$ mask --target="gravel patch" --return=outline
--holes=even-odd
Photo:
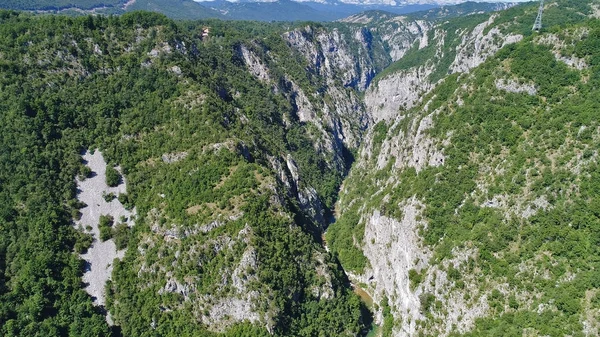
[[[115,225],[121,217],[126,217],[128,226],[134,226],[133,218],[136,214],[136,210],[128,211],[116,198],[109,202],[105,201],[103,195],[113,193],[117,196],[121,193],[126,193],[126,184],[124,178],[122,183],[116,187],[109,187],[106,183],[106,163],[100,151],[96,150],[93,155],[88,151],[83,155],[83,159],[87,162],[87,166],[93,171],[92,177],[81,180],[77,179],[78,191],[78,200],[88,205],[80,210],[82,216],[80,220],[76,222],[76,226],[93,235],[94,241],[87,253],[79,256],[87,262],[87,267],[83,277],[83,282],[87,285],[85,289],[93,298],[96,305],[105,305],[105,299],[104,288],[112,273],[114,258],[122,259],[126,250],[118,251],[112,239],[102,242],[99,238],[99,219],[101,215],[111,215],[115,220]],[[84,229],[91,225],[91,230]]]

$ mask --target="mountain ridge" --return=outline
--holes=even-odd
[[[311,2],[291,0],[259,1],[249,1],[231,2],[223,0],[204,2],[197,2],[190,0],[112,0],[108,1],[84,0],[79,2],[63,1],[58,3],[45,0],[34,0],[30,1],[16,0],[7,0],[0,8],[76,15],[89,14],[119,14],[136,10],[147,10],[162,13],[174,19],[195,19],[212,18],[236,20],[279,21],[332,21],[367,10],[381,9],[398,14],[405,14],[430,10],[438,5],[406,4],[348,4],[340,2]],[[499,9],[501,5],[492,5],[481,3],[460,4],[460,8],[472,7],[467,12],[472,12],[477,10],[486,11]],[[436,15],[435,11],[425,15]],[[466,14],[465,10],[456,14]]]

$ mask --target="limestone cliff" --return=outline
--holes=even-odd
[[[593,335],[598,331],[598,309],[591,304],[588,297],[596,293],[598,284],[585,281],[595,272],[584,272],[592,263],[581,269],[570,258],[578,254],[565,251],[564,247],[579,247],[579,240],[592,232],[564,213],[581,201],[582,212],[591,216],[589,193],[589,177],[598,168],[596,143],[600,138],[597,123],[586,117],[592,110],[586,105],[592,98],[586,94],[595,90],[588,82],[590,52],[584,51],[589,42],[589,22],[573,28],[526,38],[509,27],[520,19],[509,21],[500,13],[451,31],[441,29],[444,24],[432,27],[427,47],[411,55],[432,55],[420,62],[409,54],[379,76],[365,92],[365,107],[374,123],[367,133],[356,163],[342,186],[337,207],[338,222],[331,227],[329,240],[345,266],[352,266],[348,272],[350,279],[364,287],[377,304],[375,320],[393,336],[446,335],[499,332],[503,324],[517,335],[572,334]],[[547,328],[542,321],[532,322],[527,318],[552,313],[563,324],[554,328]],[[544,126],[560,119],[565,122],[550,132]],[[351,237],[340,250],[340,233]],[[559,172],[566,180],[552,178]],[[389,303],[390,315],[386,310],[382,303]]]

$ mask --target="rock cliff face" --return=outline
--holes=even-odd
[[[465,73],[478,66],[504,46],[522,40],[521,35],[502,32],[494,23],[498,15],[483,16],[481,21],[449,32],[446,26],[399,17],[374,18],[364,14],[344,20],[351,25],[344,28],[325,29],[308,26],[284,33],[282,37],[293,53],[301,56],[304,68],[322,87],[318,90],[303,85],[300,78],[288,75],[279,80],[271,75],[278,66],[276,54],[266,53],[262,58],[252,51],[252,46],[241,48],[241,53],[250,73],[275,91],[283,93],[293,105],[298,121],[313,125],[316,131],[312,135],[316,152],[330,157],[329,164],[332,169],[344,172],[349,168],[343,151],[361,146],[356,170],[400,172],[411,167],[419,172],[427,168],[445,165],[444,147],[450,146],[451,133],[440,139],[434,139],[429,134],[436,118],[443,110],[436,109],[419,118],[404,114],[423,103],[422,98],[439,84],[438,79],[449,73]],[[453,325],[462,333],[472,328],[476,318],[485,316],[488,309],[487,294],[483,293],[474,301],[464,301],[465,291],[452,288],[453,282],[447,275],[447,267],[458,268],[478,253],[476,248],[457,249],[442,265],[431,264],[432,253],[418,233],[429,225],[422,214],[425,204],[413,197],[398,204],[400,219],[384,214],[379,209],[361,208],[361,222],[365,223],[364,238],[358,244],[368,261],[368,267],[360,274],[351,274],[354,281],[364,283],[376,302],[388,299],[398,323],[394,327],[395,336],[414,335],[424,327],[418,322],[427,320],[421,304],[430,296],[445,297],[436,318],[451,323],[429,327],[430,331],[444,335],[450,333]],[[269,161],[281,180],[308,216],[324,226],[327,222],[324,204],[314,187],[303,182],[302,171],[293,155],[270,156]],[[386,66],[398,60],[401,64],[419,53],[430,58],[419,59],[408,67],[400,66],[396,71],[388,71],[374,82],[373,78]],[[375,136],[372,126],[380,122],[388,125],[387,130],[405,130],[392,133],[375,149]],[[497,87],[518,92],[535,90],[529,86],[499,81]],[[383,191],[394,184],[393,180],[388,180],[375,190],[386,200],[390,198]],[[416,284],[408,278],[411,270],[419,274],[422,282]],[[380,310],[376,315],[376,321],[382,323],[384,319]],[[364,92],[364,101],[359,98],[360,91]],[[365,27],[353,26],[359,22]]]
[[[420,49],[426,47],[428,42],[427,35],[434,23],[424,20],[412,19],[402,16],[397,16],[386,14],[364,13],[362,14],[354,15],[339,21],[347,23],[359,24],[363,25],[383,41],[387,53],[392,61],[396,61],[403,57],[409,49],[415,45]]]
[[[348,153],[357,149],[362,142],[363,134],[372,121],[359,94],[368,88],[374,76],[391,62],[401,57],[415,44],[422,47],[427,45],[427,34],[430,24],[424,21],[416,21],[401,17],[392,17],[383,24],[362,26],[353,24],[331,28],[307,26],[283,33],[281,37],[291,51],[287,57],[298,58],[308,79],[282,68],[282,56],[275,51],[265,51],[258,40],[253,44],[240,46],[238,51],[249,72],[258,80],[271,88],[273,92],[281,93],[290,101],[296,115],[290,117],[311,126],[315,131],[310,134],[314,142],[314,150],[326,160],[328,166],[342,175],[349,169],[350,161]],[[310,217],[322,225],[326,225],[325,207],[316,190],[302,179],[302,171],[293,155],[289,153],[279,156],[272,156],[269,160],[273,168],[290,188],[291,193]],[[307,80],[318,85],[306,85]]]
[[[542,34],[523,43],[523,36],[510,30],[513,23],[497,13],[469,26],[443,30],[444,24],[431,27],[428,42],[406,53],[405,58],[379,75],[365,92],[365,108],[373,122],[366,134],[357,161],[343,185],[337,210],[340,217],[335,233],[351,233],[354,245],[365,257],[364,267],[348,272],[350,279],[364,287],[376,303],[389,302],[391,317],[381,307],[375,316],[375,321],[389,328],[393,336],[445,335],[467,332],[509,315],[548,312],[569,316],[579,323],[572,329],[590,336],[591,326],[584,310],[559,308],[554,301],[561,301],[553,288],[577,284],[588,290],[578,293],[577,301],[585,308],[590,285],[577,282],[569,271],[559,272],[560,278],[541,273],[539,261],[549,253],[542,248],[526,248],[520,240],[525,227],[508,231],[507,226],[538,226],[564,202],[546,194],[562,183],[550,182],[543,188],[534,181],[551,177],[556,157],[561,157],[568,173],[578,175],[597,166],[583,159],[576,147],[588,148],[589,144],[574,135],[590,126],[570,131],[560,128],[561,142],[551,145],[537,137],[528,123],[544,124],[544,117],[538,117],[531,109],[547,111],[562,110],[557,87],[548,88],[570,76],[579,85],[587,84],[588,58],[574,52],[590,32],[584,26],[557,33]],[[539,73],[528,59],[541,56],[551,65]],[[569,195],[582,186],[575,182],[565,182],[563,195]],[[538,279],[553,280],[550,288],[540,289]],[[496,114],[502,115],[502,125],[489,126]],[[575,103],[578,112],[567,118],[575,120],[586,108]],[[560,223],[563,229],[573,226],[566,220]],[[580,94],[564,87],[572,98]],[[523,334],[527,334],[539,328],[523,328]],[[517,138],[502,138],[514,131]],[[549,159],[537,162],[538,154]],[[492,58],[503,48],[500,59]],[[503,115],[511,110],[520,115]],[[448,207],[443,219],[439,214]],[[527,256],[513,254],[528,251]],[[556,97],[555,104],[546,100]],[[426,54],[431,58],[417,60]],[[487,146],[496,148],[488,153]],[[503,244],[492,249],[501,240]]]
[[[382,79],[365,93],[365,103],[372,118],[376,122],[383,120],[391,121],[397,118],[402,111],[412,108],[422,95],[430,90],[433,86],[428,77],[433,71],[435,66],[431,64],[427,64],[413,69],[399,71],[399,72]]]
[[[397,71],[383,75],[365,92],[365,102],[368,112],[374,121],[385,120],[389,121],[394,119],[404,111],[413,107],[421,97],[434,87],[438,78],[431,76],[435,73],[443,74],[450,73],[464,73],[479,65],[505,45],[517,42],[523,39],[522,35],[501,33],[500,29],[493,24],[498,15],[491,15],[487,20],[472,27],[459,28],[451,34],[448,33],[448,28],[444,26],[431,27],[432,32],[417,40],[419,45],[414,47],[413,54],[418,55],[418,51],[427,48],[428,53],[422,52],[415,66],[402,67]],[[446,64],[454,54],[450,65]],[[410,44],[402,55],[410,49]]]
[[[456,48],[457,51],[456,56],[449,69],[449,73],[466,72],[473,68],[478,66],[491,56],[492,56],[500,49],[506,45],[515,43],[522,40],[523,36],[519,34],[510,34],[502,33],[498,26],[494,26],[494,21],[499,15],[492,15],[487,21],[479,24],[471,30],[466,29],[460,32],[461,38],[461,42]]]
[[[308,71],[317,75],[327,78],[328,84],[338,80],[346,87],[354,87],[362,91],[368,86],[378,67],[381,67],[380,61],[369,57],[373,49],[373,37],[370,31],[363,28],[359,28],[342,31],[335,29],[329,31],[308,26],[298,29],[285,33],[283,37],[291,47],[303,55],[308,63]],[[382,55],[378,57],[386,57]]]

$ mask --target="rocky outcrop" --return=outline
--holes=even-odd
[[[392,121],[398,117],[404,111],[412,108],[424,93],[430,90],[433,86],[429,79],[429,75],[433,72],[434,66],[431,64],[397,72],[391,76],[379,80],[377,84],[369,89],[365,94],[365,104],[371,117],[375,123],[383,120],[388,121]]]
[[[495,16],[491,16],[489,20],[480,24],[471,29],[464,29],[459,32],[461,41],[454,51],[448,49],[447,32],[438,27],[429,28],[427,24],[416,22],[411,26],[413,31],[419,29],[426,33],[428,29],[434,29],[434,33],[430,41],[426,39],[427,33],[414,41],[419,41],[419,49],[427,47],[434,48],[435,57],[429,60],[425,60],[419,65],[406,69],[401,69],[384,77],[377,79],[376,83],[365,92],[365,104],[370,117],[376,122],[382,120],[391,121],[402,115],[402,111],[406,111],[414,106],[422,96],[434,88],[436,84],[432,80],[431,76],[434,72],[441,73],[447,72],[452,73],[459,73],[466,72],[482,63],[505,45],[518,42],[522,39],[522,35],[515,35],[511,34],[505,35],[496,27],[488,28],[493,25]],[[438,68],[444,66],[439,62],[445,55],[455,51],[456,56],[447,70]]]
[[[406,69],[401,69],[378,79],[378,81],[365,92],[365,104],[370,117],[376,122],[383,120],[391,121],[400,116],[400,112],[412,108],[420,99],[423,95],[434,87],[434,83],[431,82],[430,76],[436,69],[438,64],[433,60],[424,60],[422,64]],[[444,31],[436,30],[432,40],[425,44],[434,46],[436,55],[443,54],[444,41],[446,34]]]
[[[384,142],[376,163],[380,169],[387,165],[387,161],[395,157],[394,168],[400,169],[408,167],[414,167],[419,173],[424,167],[431,166],[439,166],[444,164],[445,157],[441,149],[441,145],[447,145],[447,143],[438,144],[438,141],[433,139],[428,135],[428,131],[433,125],[433,116],[438,112],[434,112],[419,120],[413,120],[408,131],[400,134],[396,137],[392,137],[389,142]]]
[[[486,293],[477,294],[475,301],[467,301],[465,294],[467,290],[457,289],[447,273],[448,268],[461,269],[469,259],[477,256],[477,250],[472,248],[454,249],[452,258],[445,261],[442,265],[430,264],[432,253],[424,244],[418,234],[419,228],[428,226],[421,216],[426,207],[413,197],[395,206],[401,209],[402,219],[399,220],[385,216],[376,210],[365,219],[366,223],[363,251],[369,262],[370,267],[361,275],[348,274],[355,282],[365,284],[375,303],[380,303],[387,299],[396,322],[393,332],[393,336],[414,336],[420,331],[434,335],[443,336],[448,335],[454,325],[459,332],[466,332],[472,327],[476,319],[486,315],[488,306]],[[433,315],[445,323],[424,329],[418,322],[425,319],[425,314]],[[433,299],[446,299],[440,302],[443,308],[431,313],[424,306]],[[381,309],[375,313],[375,321],[380,325],[384,318]],[[420,281],[411,280],[410,272],[419,275]],[[475,281],[467,278],[467,282]]]
[[[317,298],[325,300],[335,297],[334,289],[332,283],[332,276],[325,262],[325,253],[318,252],[313,255],[316,262],[317,260],[316,273],[317,277],[321,279],[320,286],[314,285],[311,290],[313,295]]]
[[[256,270],[258,266],[256,253],[254,248],[250,246],[244,252],[237,267],[233,271],[231,275],[231,284],[235,292],[235,296],[224,297],[211,305],[207,315],[202,316],[203,323],[215,327],[212,329],[219,332],[223,328],[239,322],[247,321],[252,323],[261,321],[261,315],[258,312],[256,302],[260,296],[259,292],[255,290],[249,290],[249,284],[258,280],[257,275],[247,272]]]
[[[163,279],[163,283],[157,292],[162,302],[161,311],[188,310],[193,313],[197,320],[208,326],[211,331],[221,332],[235,324],[245,321],[270,325],[269,317],[276,315],[272,310],[260,315],[257,301],[262,298],[261,294],[250,286],[257,284],[259,264],[255,247],[251,246],[252,229],[248,224],[235,235],[221,235],[203,242],[201,238],[206,233],[202,226],[190,231],[177,230],[182,225],[172,225],[172,229],[164,229],[157,223],[151,226],[152,232],[147,234],[138,248],[140,253],[138,278]],[[177,271],[183,268],[201,268],[211,259],[206,256],[221,255],[234,259],[236,249],[244,252],[234,262],[224,265],[220,271],[211,292],[199,287],[201,283],[196,275],[181,276]],[[158,223],[160,215],[157,210],[152,210],[148,220]],[[158,244],[162,247],[161,252],[157,254],[153,250]],[[176,297],[179,301],[172,301]]]
[[[188,152],[182,151],[184,152],[172,153],[166,153],[161,156],[161,158],[163,162],[168,164],[177,162],[184,159],[188,156]]]
[[[588,28],[580,28],[571,32],[569,37],[571,41],[570,43],[566,42],[565,39],[561,39],[557,34],[545,34],[536,38],[536,43],[548,46],[552,48],[552,52],[557,60],[566,64],[570,67],[578,70],[582,70],[588,68],[587,62],[585,60],[578,57],[570,52],[566,55],[564,55],[568,49],[572,49],[574,46],[574,41],[578,41],[589,33]]]
[[[315,121],[317,117],[315,108],[307,96],[301,88],[293,81],[288,79],[289,89],[289,98],[291,102],[298,119],[301,122],[311,122]]]
[[[533,96],[537,94],[537,90],[533,84],[524,83],[520,83],[512,79],[507,80],[505,79],[496,79],[495,84],[497,89],[513,93],[525,93],[529,95]]]
[[[377,60],[371,57],[372,43],[373,37],[369,30],[360,28],[353,31],[351,36],[336,29],[328,31],[307,26],[283,34],[284,39],[290,47],[301,53],[308,62],[310,71],[327,79],[328,84],[338,80],[346,87],[353,87],[363,90],[368,86],[378,67]]]
[[[271,80],[267,66],[250,50],[246,46],[242,45],[240,48],[240,52],[249,71],[252,75],[256,77],[259,81],[264,82],[270,82]]]
[[[415,46],[419,49],[424,48],[428,46],[428,32],[432,27],[432,23],[424,20],[413,20],[400,16],[391,19],[373,28],[381,37],[381,38],[389,47],[388,53],[392,61],[396,61],[402,58],[409,50]]]
[[[397,309],[398,316],[410,316],[417,319],[421,316],[418,295],[411,290],[408,275],[409,270],[414,269],[420,270],[426,267],[430,254],[426,249],[422,249],[420,240],[417,234],[418,226],[424,224],[416,220],[417,216],[420,212],[417,209],[418,201],[413,199],[401,207],[404,218],[400,221],[384,216],[378,211],[373,212],[366,220],[365,237],[363,251],[369,262],[371,267],[365,271],[362,281],[374,285],[373,300],[378,303],[386,297],[391,300],[393,307]],[[414,332],[415,328],[413,323],[409,330]]]
[[[494,24],[494,20],[497,16],[493,15],[487,21],[480,24],[470,31],[462,31],[462,41],[456,49],[456,56],[449,69],[451,73],[462,72],[466,72],[473,68],[478,66],[484,62],[487,58],[493,55],[500,49],[506,45],[518,42],[523,39],[523,35],[513,34],[502,34],[498,27],[488,28]]]

